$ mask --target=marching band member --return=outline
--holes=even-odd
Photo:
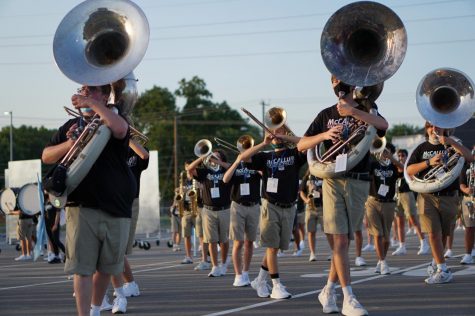
[[[184,184],[184,213],[181,219],[182,237],[184,241],[185,253],[185,257],[181,263],[184,264],[192,264],[193,262],[191,250],[191,241],[192,231],[194,227],[196,232],[196,219],[192,211],[190,198],[188,194],[192,189],[193,183],[193,179],[192,175],[188,172],[186,172],[186,180]],[[185,161],[185,170],[192,161]]]
[[[259,172],[250,167],[251,158],[242,162],[240,154],[226,172],[223,179],[224,183],[232,183],[231,192],[230,227],[230,239],[233,240],[232,258],[235,272],[235,279],[233,285],[237,287],[247,286],[251,284],[248,273],[253,253],[253,242],[256,240],[257,230],[259,223],[260,197],[260,188],[261,176]],[[242,258],[242,250],[244,244],[244,255]]]
[[[306,230],[308,234],[308,238],[310,253],[309,262],[316,261],[315,249],[316,247],[316,235],[318,223],[323,231],[323,215],[321,191],[321,181],[316,178],[307,171],[301,184],[299,193],[301,198],[305,204],[305,222]]]
[[[204,205],[202,196],[203,188],[202,184],[195,180],[198,193],[198,213],[195,219],[195,233],[199,238],[201,253],[201,261],[195,266],[194,270],[198,271],[201,270],[211,270],[211,265],[208,258],[209,247],[208,243],[204,242],[203,218],[202,214],[202,210]]]
[[[438,191],[433,193],[419,193],[417,200],[422,230],[423,232],[428,234],[433,256],[433,263],[428,267],[429,277],[424,281],[429,284],[449,283],[452,279],[452,272],[447,268],[443,252],[447,237],[450,233],[451,228],[455,223],[458,201],[457,193],[459,188],[458,179],[456,179],[444,189]],[[407,167],[407,172],[409,176],[414,176],[423,177],[431,168],[442,164],[443,155],[446,150],[445,146],[450,146],[456,151],[465,157],[466,161],[471,162],[473,158],[469,150],[464,146],[448,135],[448,130],[437,127],[426,121],[425,125],[426,137],[426,141],[416,147],[412,155],[409,159]]]
[[[212,154],[212,158],[206,157],[200,157],[188,165],[187,169],[193,176],[203,187],[202,194],[204,205],[202,211],[202,215],[204,235],[204,242],[209,244],[209,251],[213,268],[207,276],[211,277],[225,276],[228,264],[227,260],[229,245],[228,235],[229,231],[230,211],[230,185],[223,182],[225,172],[229,165],[223,152],[219,150],[215,150]],[[206,168],[196,168],[207,158],[210,162]],[[218,253],[217,246],[219,242],[221,250],[221,264],[218,265]],[[214,169],[208,168],[209,164],[216,164]]]
[[[9,210],[8,215],[18,215],[17,232],[18,238],[20,242],[21,250],[22,254],[18,257],[13,260],[17,261],[22,261],[31,260],[33,256],[33,251],[34,245],[32,239],[35,225],[33,221],[34,215],[30,215],[26,214],[19,209],[14,210]]]
[[[403,171],[403,165],[392,156],[395,152],[395,148],[392,144],[388,143],[385,150],[381,154],[381,158],[373,159],[370,165],[370,176],[371,178],[369,196],[366,202],[366,216],[368,224],[368,229],[370,233],[374,238],[375,248],[378,259],[379,259],[375,269],[375,273],[386,274],[390,274],[390,269],[385,259],[389,248],[391,233],[391,229],[394,218],[394,212],[395,206],[394,197],[396,189],[396,182],[398,178],[398,173]]]
[[[78,186],[68,197],[66,239],[66,254],[65,273],[74,275],[74,289],[78,315],[99,315],[100,306],[110,280],[110,276],[119,274],[123,271],[126,246],[129,233],[132,204],[136,191],[136,185],[132,173],[127,165],[127,159],[129,144],[129,128],[126,120],[106,105],[111,91],[111,85],[97,86],[83,86],[78,93],[72,96],[72,105],[83,112],[85,116],[90,116],[97,112],[103,122],[111,131],[112,136],[87,175]],[[83,117],[68,120],[52,138],[42,153],[42,161],[46,164],[53,164],[58,162],[74,144],[73,136],[77,128],[84,123]]]
[[[240,159],[245,160],[252,158],[251,168],[262,172],[262,199],[260,223],[260,243],[266,250],[258,277],[251,282],[251,286],[256,290],[259,297],[270,297],[276,299],[286,299],[292,297],[280,281],[277,254],[279,250],[288,250],[295,213],[295,202],[297,198],[299,178],[299,168],[306,163],[306,157],[295,148],[286,148],[284,141],[297,143],[300,138],[294,136],[286,135],[286,127],[284,125],[274,130],[276,138],[266,133],[263,142],[243,152]],[[270,294],[266,280],[269,273],[273,286]],[[268,152],[260,151],[270,143],[274,149]]]
[[[465,250],[466,251],[460,263],[463,264],[473,264],[474,260],[472,256],[472,250],[474,246],[475,232],[475,211],[473,203],[474,203],[475,177],[474,163],[470,164],[465,164],[464,168],[461,173],[459,178],[460,184],[460,189],[463,194],[462,205],[462,211],[463,221],[465,228],[464,234]]]
[[[356,231],[361,231],[364,214],[364,207],[369,191],[369,152],[367,152],[361,162],[351,170],[347,171],[343,177],[331,178],[324,179],[322,188],[323,194],[323,209],[324,229],[330,244],[333,254],[327,284],[319,295],[319,300],[323,307],[323,313],[338,312],[335,289],[336,281],[340,282],[344,296],[342,314],[364,315],[368,313],[357,300],[352,291],[350,276],[350,267],[348,253],[350,240]],[[299,150],[314,148],[318,144],[324,141],[325,147],[329,148],[333,142],[337,141],[343,128],[354,126],[359,123],[368,123],[378,129],[378,136],[382,137],[388,127],[386,120],[381,116],[368,113],[369,108],[377,108],[375,103],[370,100],[355,101],[352,97],[353,87],[344,83],[332,76],[332,86],[339,99],[338,103],[321,111],[310,126],[298,145]]]
[[[396,223],[397,235],[399,238],[399,247],[391,255],[402,255],[406,254],[405,239],[405,218],[407,218],[409,223],[415,230],[420,241],[420,245],[417,255],[423,255],[428,253],[430,248],[427,240],[422,232],[417,215],[416,203],[414,194],[410,189],[404,177],[404,173],[400,173],[397,188]],[[404,165],[407,159],[408,153],[406,149],[398,149],[397,154],[400,163]]]

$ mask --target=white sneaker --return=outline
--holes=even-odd
[[[181,264],[192,264],[193,262],[192,258],[188,257],[185,257],[181,262]]]
[[[316,257],[317,256],[313,253],[311,253],[309,258],[309,262],[312,262],[317,260]]]
[[[426,279],[425,278],[425,283],[430,284],[440,284],[447,283],[451,282],[453,277],[451,272],[450,270],[444,271],[438,269],[433,275]]]
[[[408,236],[412,235],[413,231],[411,228],[407,228],[409,229],[406,231],[406,236]]]
[[[32,256],[30,255],[26,255],[24,258],[24,260],[32,260]]]
[[[300,257],[302,254],[303,250],[301,249],[296,251],[293,253],[293,257],[294,256]]]
[[[223,264],[221,264],[219,265],[221,276],[225,276],[227,272],[228,263],[227,262]]]
[[[374,252],[375,250],[374,245],[370,244],[367,244],[366,246],[362,248],[362,251],[365,252]]]
[[[262,280],[262,281],[257,278],[251,282],[251,286],[253,289],[257,291],[258,298],[259,297],[263,298],[267,298],[270,297],[270,293],[269,288],[266,281],[264,280]]]
[[[286,255],[284,252],[280,251],[277,253],[277,257],[280,257],[278,258],[283,257]]]
[[[344,300],[343,303],[342,314],[348,316],[357,316],[368,315],[368,313],[358,301],[354,295],[351,295],[349,298]]]
[[[395,248],[399,246],[399,244],[397,240],[393,239],[391,239],[390,246],[390,247]]]
[[[210,273],[209,272],[208,277],[218,277],[222,276],[221,272],[221,268],[216,266],[213,266]]]
[[[109,299],[107,295],[104,295],[100,308],[100,311],[107,311],[112,310],[113,306],[114,305],[110,304]]]
[[[121,314],[126,313],[127,303],[127,299],[124,297],[116,297],[114,300],[112,309],[112,313],[115,314]]]
[[[393,256],[406,255],[407,251],[405,246],[403,245],[401,245],[393,252],[392,253]]]
[[[17,261],[23,261],[27,260],[25,255],[21,255],[13,260]]]
[[[421,239],[419,251],[418,250],[417,255],[424,255],[429,253],[430,247],[428,242],[427,239],[423,239],[422,241]]]
[[[292,295],[286,290],[285,286],[280,283],[278,283],[273,286],[271,295],[270,296],[271,298],[276,299],[290,299]]]
[[[447,250],[444,255],[445,258],[452,258],[454,255],[451,249],[447,249]]]
[[[356,257],[355,260],[355,265],[358,266],[366,266],[366,262],[365,262],[364,258],[360,257]]]
[[[429,277],[431,277],[437,270],[437,266],[435,265],[431,262],[427,268],[427,270],[426,270]]]
[[[200,261],[198,265],[193,269],[197,271],[200,270],[209,270],[211,268],[211,264],[208,262]]]
[[[328,290],[326,286],[322,289],[322,290],[318,296],[318,299],[321,304],[323,308],[323,313],[329,314],[330,313],[337,313],[339,312],[339,308],[337,307],[336,300],[336,294],[334,289],[332,290]]]
[[[457,227],[455,229],[456,231],[463,230],[463,226],[459,225],[457,225]]]
[[[390,270],[388,265],[386,261],[382,261],[380,265],[380,273],[383,275],[388,275],[390,274]]]
[[[376,267],[375,268],[374,273],[379,274],[381,273],[381,263],[380,259],[377,263]]]
[[[253,246],[255,249],[259,248],[259,243],[256,241],[253,242]]]
[[[140,296],[140,291],[138,286],[136,282],[132,282],[128,283],[124,283],[123,288],[124,295],[127,297],[135,297]]]
[[[246,284],[246,286],[251,285],[251,280],[250,282],[249,275],[247,274],[242,274],[242,278],[243,280]]]
[[[91,307],[90,311],[89,316],[100,316],[100,310],[96,310],[94,311]]]
[[[246,279],[243,275],[236,275],[234,281],[233,286],[236,287],[244,287],[249,285],[248,281]]]
[[[305,247],[305,241],[303,240],[301,240],[299,244],[299,247],[302,251]]]
[[[465,254],[460,262],[460,264],[472,264],[474,263],[474,259],[473,258],[471,255],[472,254]]]

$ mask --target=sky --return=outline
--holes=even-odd
[[[157,85],[175,91],[180,80],[198,76],[204,80],[215,102],[225,101],[238,111],[242,106],[260,118],[263,101],[270,105],[283,107],[288,113],[288,124],[297,136],[303,134],[319,111],[335,103],[335,96],[331,88],[330,75],[322,60],[320,49],[321,32],[327,20],[339,8],[354,1],[321,0],[135,0],[147,16],[150,27],[150,42],[145,56],[134,72],[138,79],[139,94]],[[1,113],[13,111],[13,126],[27,125],[57,129],[68,117],[62,106],[70,106],[70,97],[80,85],[65,77],[54,62],[52,44],[55,31],[63,17],[81,1],[73,0],[0,0],[0,127],[9,126],[10,117]],[[446,67],[459,69],[475,80],[475,63],[472,56],[475,51],[475,0],[389,0],[379,2],[391,8],[403,20],[408,38],[408,46],[404,62],[396,73],[386,81],[384,90],[377,102],[381,113],[391,125],[405,123],[422,127],[424,120],[416,109],[415,97],[417,86],[424,75],[437,68]],[[177,104],[182,105],[184,101],[179,99]]]

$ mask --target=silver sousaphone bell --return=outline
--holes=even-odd
[[[149,25],[144,13],[135,3],[125,0],[87,0],[74,7],[61,21],[54,36],[53,47],[54,58],[61,71],[70,79],[83,85],[98,86],[111,83],[124,77],[136,68],[145,54],[149,40]]]
[[[334,13],[327,22],[322,32],[320,44],[322,58],[328,70],[340,80],[350,85],[363,87],[376,85],[388,79],[398,70],[404,59],[407,46],[407,36],[405,28],[400,18],[389,8],[379,3],[367,1],[361,1],[346,5]]]

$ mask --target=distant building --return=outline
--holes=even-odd
[[[401,149],[405,149],[409,152],[422,142],[425,141],[425,136],[422,134],[413,134],[415,135],[394,136],[392,138],[392,142],[393,144],[396,148],[396,150]]]

